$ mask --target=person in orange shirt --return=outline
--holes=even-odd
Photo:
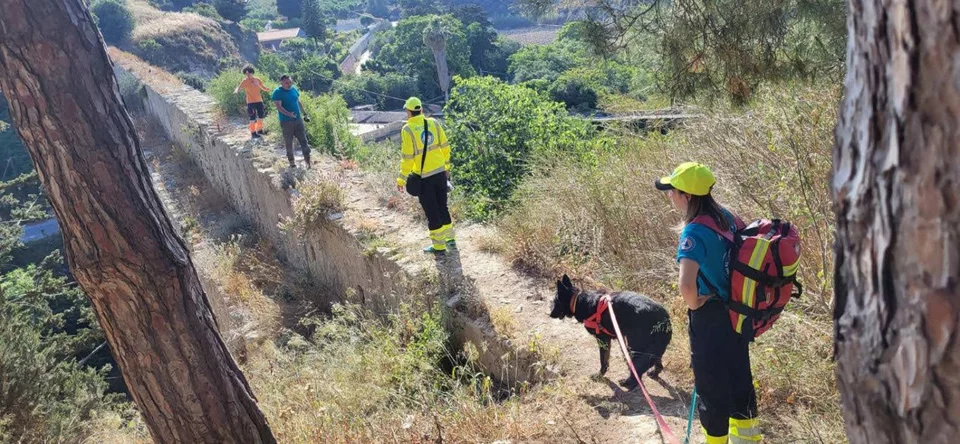
[[[250,122],[249,127],[251,134],[251,138],[259,138],[264,135],[263,126],[263,119],[265,115],[265,108],[260,91],[270,92],[261,79],[254,76],[255,71],[252,66],[246,66],[242,71],[246,78],[237,87],[234,92],[236,95],[242,88],[246,96],[247,110]]]

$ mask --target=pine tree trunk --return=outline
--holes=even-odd
[[[77,280],[90,299],[131,394],[157,442],[210,443],[245,443],[275,442],[270,429],[246,381],[223,342],[183,240],[176,233],[151,184],[137,134],[123,106],[116,81],[100,37],[82,0],[0,0],[0,87],[9,100],[14,123],[30,153],[62,229],[67,259]]]
[[[837,375],[848,436],[852,443],[956,443],[960,434],[960,342],[957,337],[960,301],[960,112],[960,1],[912,1],[850,0],[848,71],[834,155],[832,184],[837,214],[835,309]]]

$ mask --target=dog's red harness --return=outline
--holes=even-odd
[[[583,322],[583,323],[586,328],[594,330],[598,335],[602,333],[615,338],[617,336],[602,326],[601,321],[603,313],[608,309],[609,297],[600,297],[597,307],[597,311]]]

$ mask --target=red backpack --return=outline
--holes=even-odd
[[[796,279],[801,250],[799,233],[788,221],[761,219],[746,226],[737,217],[737,229],[733,232],[721,232],[711,217],[699,216],[692,221],[707,226],[732,243],[730,262],[731,283],[730,298],[727,304],[732,325],[736,332],[752,340],[768,330],[778,318],[792,297],[801,297],[803,287]]]

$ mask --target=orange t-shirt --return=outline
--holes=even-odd
[[[246,103],[258,103],[262,102],[262,97],[260,93],[261,89],[260,88],[263,84],[262,80],[256,77],[246,78],[240,83],[240,88],[244,90],[246,97]]]

